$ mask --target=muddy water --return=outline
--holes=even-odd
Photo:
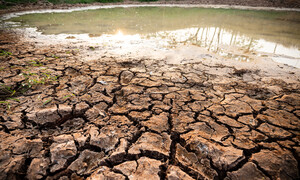
[[[207,52],[190,58],[204,58],[212,54],[218,55],[225,59],[229,59],[236,61],[252,62],[258,57],[271,57],[273,60],[296,67],[300,68],[300,12],[294,12],[262,11],[244,10],[222,9],[196,8],[164,7],[135,7],[133,8],[116,8],[104,9],[106,8],[69,12],[28,14],[9,19],[8,21],[13,21],[17,27],[37,28],[35,30],[40,33],[40,36],[48,36],[66,39],[74,39],[80,41],[84,40],[91,43],[101,46],[101,48],[110,47],[104,51],[117,51],[121,54],[131,53],[135,50],[140,49],[137,53],[143,53],[143,50],[152,51],[171,49],[180,49],[182,54],[181,61],[192,54],[196,54],[194,46],[200,47]]]

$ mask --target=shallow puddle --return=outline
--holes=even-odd
[[[300,12],[264,11],[250,10],[216,9],[189,7],[191,8],[175,7],[139,7],[119,8],[104,8],[71,12],[26,14],[6,20],[6,22],[15,22],[10,24],[11,27],[17,27],[36,28],[30,31],[38,32],[36,38],[43,36],[56,41],[85,42],[91,43],[91,50],[101,49],[105,52],[112,52],[120,55],[131,54],[146,54],[150,51],[155,53],[160,51],[173,50],[176,52],[183,47],[201,47],[202,53],[197,54],[195,48],[185,51],[181,50],[181,54],[178,57],[180,62],[190,59],[206,59],[206,56],[214,55],[235,61],[251,62],[260,57],[261,58],[269,57],[278,62],[300,68]]]

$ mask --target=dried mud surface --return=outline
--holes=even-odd
[[[8,102],[0,104],[0,179],[90,179],[250,179],[299,179],[300,135],[300,84],[299,79],[292,83],[270,78],[264,79],[259,72],[222,65],[210,66],[201,62],[172,65],[161,60],[141,59],[120,60],[109,57],[101,57],[101,61],[81,62],[75,50],[42,47],[19,41],[12,33],[0,32],[0,49],[13,54],[1,56],[0,82],[14,89],[11,94],[5,93],[5,87],[1,87],[0,95],[1,101]],[[33,85],[25,91],[26,85]]]

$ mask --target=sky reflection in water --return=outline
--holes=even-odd
[[[38,31],[45,35],[58,34],[67,34],[76,38],[83,34],[88,34],[91,41],[96,38],[100,38],[103,42],[99,41],[99,44],[108,42],[132,48],[129,44],[150,44],[154,39],[156,43],[152,43],[153,49],[158,48],[174,48],[180,45],[193,45],[204,48],[210,52],[215,53],[225,58],[240,61],[251,62],[256,56],[270,56],[273,60],[300,68],[300,12],[292,12],[260,11],[220,9],[189,8],[167,7],[139,7],[137,8],[120,8],[77,11],[69,13],[56,13],[30,14],[10,19],[9,21],[17,22],[23,27],[36,27]]]

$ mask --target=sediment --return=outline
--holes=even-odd
[[[14,33],[3,31],[0,34],[0,49],[4,52],[12,52],[0,56],[1,60],[0,81],[2,85],[0,92],[0,179],[152,179],[299,179],[300,135],[300,83],[297,71],[287,73],[286,77],[289,81],[280,78],[266,77],[259,70],[241,69],[227,65],[208,65],[203,61],[180,64],[169,64],[163,60],[143,59],[119,59],[103,56],[97,61],[82,61],[79,51],[65,47],[37,46],[33,43],[22,42]]]

